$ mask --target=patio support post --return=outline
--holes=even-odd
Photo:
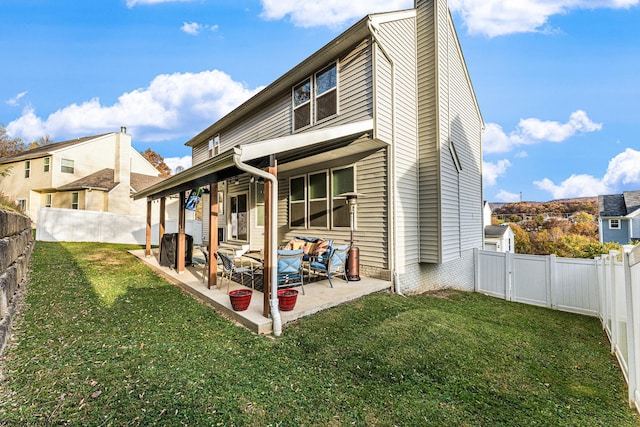
[[[273,187],[270,180],[265,180],[264,187],[264,199],[265,205],[264,212],[265,230],[271,230],[272,221],[277,221],[277,218],[272,217],[272,201]],[[263,314],[265,317],[269,317],[271,312],[269,303],[272,283],[271,282],[271,266],[265,262],[263,276]],[[278,238],[270,233],[265,232],[263,245],[264,251],[264,259],[267,260],[271,257],[272,240]],[[269,173],[275,177],[277,177],[277,169],[275,160],[272,155],[270,161],[270,166],[266,168],[266,172]]]
[[[159,226],[159,237],[158,242],[162,242],[162,238],[165,233],[166,211],[166,198],[162,197],[160,200],[159,217],[160,215]]]
[[[148,197],[146,208],[146,224],[145,247],[145,256],[150,258],[151,254],[151,232],[152,228],[151,226],[152,216],[151,211],[152,213],[152,200]]]
[[[218,250],[218,189],[218,183],[210,183],[209,208],[210,217],[209,221],[208,250],[209,255],[207,288],[210,289],[212,285],[217,286],[217,262],[215,255]]]
[[[178,228],[177,251],[177,273],[183,273],[185,269],[185,224],[186,220],[185,203],[185,198],[186,192],[182,190],[179,195],[179,209]]]

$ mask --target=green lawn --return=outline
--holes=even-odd
[[[254,426],[345,425],[368,426],[547,426],[639,426],[640,417],[627,404],[625,383],[597,319],[506,302],[472,293],[444,292],[408,298],[387,294],[373,295],[285,326],[281,337],[257,336],[223,318],[164,281],[118,245],[38,243],[32,258],[31,278],[22,317],[3,361],[0,388],[0,425],[43,425],[120,426],[127,425]]]

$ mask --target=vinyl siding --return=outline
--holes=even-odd
[[[371,84],[371,53],[368,40],[364,40],[338,60],[338,115],[320,122],[303,131],[314,130],[364,120],[372,117],[373,103]],[[292,120],[291,87],[276,97],[260,111],[250,116],[233,126],[220,132],[221,151],[240,144],[243,144],[292,135]],[[208,159],[208,140],[192,148],[193,165],[198,164]]]
[[[435,32],[433,0],[418,0],[416,21],[417,33],[417,69],[418,95],[419,181],[420,239],[420,262],[440,262],[440,202],[439,157],[437,104],[438,100],[436,83],[437,79],[436,71]]]
[[[378,139],[391,138],[391,131],[396,132],[392,152],[394,162],[392,179],[395,193],[395,204],[392,208],[394,213],[395,243],[394,249],[400,275],[404,273],[408,265],[418,263],[420,251],[418,186],[417,111],[416,84],[416,51],[415,18],[408,18],[381,24],[378,36],[394,63],[394,75],[392,76],[387,58],[380,52],[376,54],[376,93],[377,99],[376,120],[378,127]],[[391,102],[392,88],[395,99],[395,129],[392,128],[393,112],[386,104]]]
[[[356,175],[356,191],[366,196],[358,199],[356,232],[354,234],[355,244],[360,248],[360,264],[364,267],[369,267],[373,270],[389,270],[387,247],[388,212],[386,208],[388,201],[388,196],[386,188],[387,172],[386,150],[382,149],[355,163]],[[337,243],[348,243],[350,239],[350,229],[338,229],[334,230],[322,229],[290,229],[288,225],[288,211],[289,179],[279,179],[278,204],[278,243],[282,244],[296,236],[322,237],[334,239]],[[301,171],[301,173],[314,172],[315,170]]]

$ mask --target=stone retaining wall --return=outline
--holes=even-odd
[[[16,312],[17,307],[20,300],[22,291],[26,288],[30,256],[34,247],[34,242],[30,218],[11,212],[0,210],[0,356],[3,351],[11,331],[11,324]]]

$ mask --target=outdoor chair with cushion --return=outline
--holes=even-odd
[[[349,245],[338,245],[330,248],[325,254],[313,258],[310,263],[310,270],[317,274],[326,276],[329,281],[331,287],[333,288],[333,285],[331,281],[332,277],[342,275],[344,276],[345,281],[348,281],[346,274],[346,262]]]
[[[302,260],[303,252],[301,248],[296,250],[278,250],[277,253],[278,258],[277,269],[278,288],[292,287],[295,286],[300,285],[302,289],[302,293],[305,295],[303,275]]]
[[[255,271],[252,263],[237,265],[235,264],[233,259],[221,252],[216,252],[216,258],[221,261],[222,267],[222,278],[220,286],[221,289],[225,276],[227,279],[227,294],[230,289],[230,283],[232,279],[233,274],[239,274],[242,278],[245,274],[250,276],[251,280],[251,287],[254,288],[254,281]]]

